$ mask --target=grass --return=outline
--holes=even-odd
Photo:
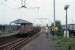
[[[54,40],[56,43],[58,48],[59,46],[60,50],[75,50],[75,37],[65,38],[64,38],[60,36],[55,39]]]

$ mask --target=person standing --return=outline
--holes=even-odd
[[[46,27],[46,32],[47,38],[50,38],[50,32],[49,27]]]

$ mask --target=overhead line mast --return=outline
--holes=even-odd
[[[21,8],[27,8],[26,5],[26,0],[20,0],[21,2]]]
[[[55,21],[55,17],[56,19],[55,15],[56,17],[55,12],[55,0],[53,0],[53,9],[54,13],[53,11],[54,21],[54,28],[56,26]]]

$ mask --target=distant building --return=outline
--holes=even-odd
[[[19,19],[18,20],[12,21],[11,24],[13,23],[18,24],[21,26],[16,28],[18,29],[16,30],[17,32],[22,31],[22,32],[27,31],[32,29],[33,25],[32,23],[25,20]]]
[[[68,24],[68,28],[70,35],[71,37],[71,35],[75,36],[75,24]],[[64,25],[62,26],[63,30],[66,30],[66,25]]]
[[[68,24],[67,26],[69,30],[75,30],[75,24]],[[62,29],[66,30],[64,29],[66,29],[66,25],[62,25]]]

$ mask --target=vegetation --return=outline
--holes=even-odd
[[[59,49],[62,50],[75,50],[75,37],[67,38],[59,37],[54,41],[56,41],[57,47],[61,48]]]
[[[56,36],[53,40],[56,42],[57,46],[58,48],[59,46],[60,50],[75,50],[75,37],[65,38],[63,36],[64,33],[63,32],[62,26],[60,21],[55,21],[55,26],[59,28],[57,29],[60,31],[56,32],[55,32],[57,36],[57,38]],[[51,25],[51,29],[54,25],[54,24],[53,22]]]
[[[55,33],[59,36],[62,36],[63,34],[62,26],[60,21],[55,21],[55,27],[59,28],[57,29],[59,30]],[[51,25],[51,29],[54,25],[54,24],[53,22]]]
[[[61,29],[61,22],[59,21],[55,21],[55,25],[60,29]],[[52,23],[51,26],[54,26],[54,23]]]

